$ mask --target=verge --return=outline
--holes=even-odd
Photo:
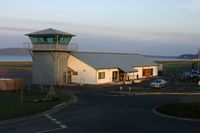
[[[45,114],[50,114],[54,113],[58,111],[66,106],[67,106],[77,101],[77,97],[75,95],[71,95],[72,98],[70,100],[57,105],[46,111],[30,115],[27,115],[22,117],[6,120],[0,121],[0,124],[8,124],[10,123],[22,121],[29,120],[40,117]]]
[[[196,119],[181,117],[168,115],[157,111],[156,108],[160,107],[158,106],[157,106],[153,108],[153,112],[157,115],[165,118],[172,119],[181,120],[193,122],[200,122],[200,119]]]

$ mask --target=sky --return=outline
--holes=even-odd
[[[30,42],[27,36],[24,36],[24,34],[49,28],[52,28],[78,35],[72,39],[71,43],[77,43],[79,51],[92,51],[115,52],[123,52],[144,54],[149,55],[153,55],[176,56],[182,54],[195,54],[200,45],[200,0],[72,0],[1,0],[0,9],[0,48],[23,47],[23,43]]]

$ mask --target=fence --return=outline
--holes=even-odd
[[[28,71],[22,70],[0,70],[0,79],[23,79],[23,83],[24,85],[28,85],[31,84],[32,80],[32,72],[27,70]]]

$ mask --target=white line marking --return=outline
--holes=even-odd
[[[52,118],[52,119],[49,120],[53,121],[58,121],[56,119]]]
[[[61,128],[64,129],[62,128],[67,128],[67,126],[65,125],[60,125]]]
[[[44,114],[44,116],[48,117],[50,115],[48,114]]]
[[[56,128],[54,129],[46,130],[35,132],[38,133],[47,133],[52,131],[56,131],[64,129],[62,128]]]
[[[44,114],[44,115],[47,119],[51,121],[55,124],[59,126],[59,128],[52,129],[40,131],[35,133],[48,133],[48,132],[61,130],[67,128],[67,126],[63,124],[61,124],[63,123],[59,121],[54,118],[48,114]]]
[[[53,117],[49,116],[45,118],[52,119],[52,118]]]
[[[60,121],[56,121],[53,123],[58,124],[60,124],[58,125],[62,124]]]

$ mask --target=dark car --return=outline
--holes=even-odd
[[[178,77],[179,81],[184,82],[186,82],[191,81],[196,82],[200,80],[200,73],[195,71],[196,72],[192,71],[194,72],[185,72],[178,75]]]
[[[194,71],[190,73],[191,80],[194,82],[196,82],[200,80],[200,73],[198,71]]]
[[[191,73],[187,72],[185,72],[178,75],[179,82],[180,81],[182,82],[191,81],[192,78]]]

